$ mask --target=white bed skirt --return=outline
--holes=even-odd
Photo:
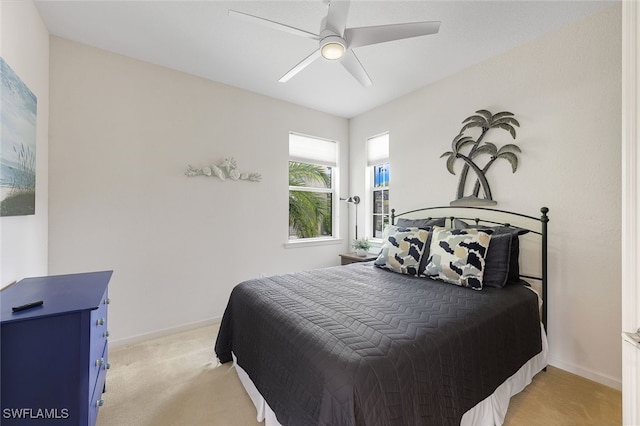
[[[542,351],[532,358],[515,373],[499,386],[494,393],[465,413],[461,421],[461,426],[485,426],[502,425],[512,396],[522,391],[532,381],[533,377],[547,366],[548,352],[548,344],[545,332],[541,323]],[[237,364],[235,354],[233,354],[234,366],[240,380],[256,408],[258,422],[264,421],[265,426],[281,426],[272,410],[259,392],[246,372]]]

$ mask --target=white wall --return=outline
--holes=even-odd
[[[400,211],[429,206],[446,205],[455,198],[458,177],[449,174],[440,155],[450,149],[450,144],[461,128],[461,121],[479,109],[513,112],[521,124],[515,141],[522,149],[518,171],[513,175],[507,162],[496,163],[487,176],[498,208],[537,215],[541,206],[550,207],[549,268],[549,331],[551,364],[617,388],[621,385],[620,316],[620,229],[621,47],[621,7],[617,5],[582,21],[480,64],[351,120],[351,190],[356,193],[364,187],[365,137],[390,130],[391,205]],[[501,146],[511,139],[505,131],[493,129],[485,139]]]
[[[52,36],[51,45],[50,232],[50,273],[62,273],[114,269],[110,290],[110,330],[115,342],[222,316],[232,287],[243,280],[271,274],[340,264],[338,254],[348,248],[346,239],[341,244],[287,249],[288,215],[288,131],[294,131],[340,141],[344,172],[348,172],[348,120],[304,108]],[[261,173],[262,182],[226,181],[201,177],[188,178],[183,174],[189,164],[198,167],[220,162],[226,157],[236,157],[240,170]],[[344,213],[340,221],[342,236],[347,233],[347,218]],[[340,196],[346,194],[348,180],[344,178]]]
[[[0,1],[1,39],[0,55],[33,93],[37,98],[36,153],[36,205],[35,216],[0,217],[0,288],[16,280],[31,276],[47,275],[48,207],[48,135],[49,113],[49,35],[32,1]]]

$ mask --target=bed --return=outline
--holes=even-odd
[[[529,384],[533,376],[546,367],[547,357],[546,329],[547,239],[548,208],[542,208],[540,217],[478,207],[436,207],[395,214],[392,210],[391,224],[385,229],[384,243],[376,261],[273,276],[239,283],[232,291],[214,347],[221,363],[234,361],[239,377],[257,409],[257,419],[268,425],[422,425],[439,424],[490,425],[503,423],[510,397]]]

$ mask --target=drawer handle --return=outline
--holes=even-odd
[[[107,362],[104,366],[105,371],[106,370],[109,370],[111,367],[110,363]]]
[[[104,358],[100,358],[95,361],[95,366],[98,367],[103,365],[104,363]]]
[[[103,304],[108,305],[106,304],[110,304],[110,298],[106,298],[103,302]]]
[[[96,401],[96,407],[100,407],[104,405],[104,400],[102,399],[100,399]]]
[[[96,321],[96,326],[100,326],[105,324],[105,318],[101,318]]]
[[[109,331],[105,331],[103,334],[104,339],[105,338],[108,338],[110,335]]]

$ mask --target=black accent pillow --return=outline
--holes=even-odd
[[[519,235],[523,235],[529,232],[528,230],[516,227],[498,226],[493,227],[487,226],[478,226],[479,229],[494,230],[485,261],[484,284],[486,286],[501,288],[507,284],[520,282],[519,267]]]
[[[463,220],[455,218],[454,219],[453,217],[452,228],[457,229],[465,229],[472,228],[483,229],[483,227],[478,227],[474,225],[468,223]],[[491,229],[488,227],[484,227],[484,229]]]
[[[430,230],[434,226],[445,226],[446,218],[441,218],[417,219],[398,218],[395,225],[399,227],[413,227]]]
[[[511,264],[512,235],[508,234],[493,234],[489,246],[485,260],[485,267],[483,281],[483,285],[490,287],[501,288],[505,286],[510,279]]]
[[[523,234],[518,234],[513,236],[511,246],[510,263],[507,284],[521,284],[521,281],[519,271],[519,240],[518,236]]]

